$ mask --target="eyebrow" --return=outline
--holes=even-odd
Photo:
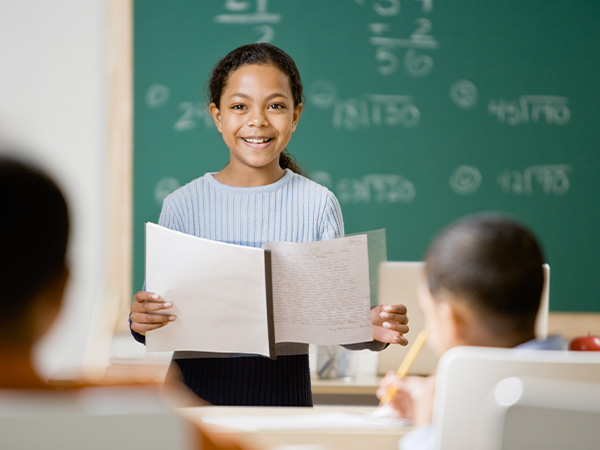
[[[228,99],[232,98],[233,97],[239,97],[247,99],[251,99],[253,98],[249,95],[243,93],[237,92],[239,93],[234,93],[229,96]],[[269,96],[265,99],[270,100],[274,98],[281,97],[286,99],[290,98],[286,95],[282,93],[274,93],[269,95]]]

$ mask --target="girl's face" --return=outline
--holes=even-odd
[[[275,180],[281,177],[282,171],[279,165],[279,155],[284,150],[297,126],[302,110],[301,104],[295,107],[288,77],[279,69],[273,66],[252,64],[240,67],[231,74],[221,95],[219,109],[213,102],[210,106],[210,111],[217,127],[230,151],[230,161],[227,168],[230,173],[243,176],[261,174],[261,179],[272,174]]]

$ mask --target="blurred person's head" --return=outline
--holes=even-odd
[[[69,272],[66,261],[66,253],[69,230],[69,216],[67,204],[59,188],[49,176],[31,164],[7,155],[9,149],[0,149],[0,192],[3,198],[0,225],[0,283],[4,300],[0,320],[0,343],[5,343],[17,348],[30,347],[50,328],[59,312]]]
[[[535,338],[535,320],[540,306],[544,279],[543,268],[544,258],[542,250],[534,235],[516,220],[501,214],[486,213],[467,217],[453,223],[436,236],[425,254],[425,280],[420,290],[420,299],[430,337],[430,344],[440,354],[452,347],[459,345],[512,347]]]

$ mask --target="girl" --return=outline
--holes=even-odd
[[[230,162],[219,172],[206,174],[179,189],[165,199],[159,221],[160,225],[200,237],[225,242],[259,247],[266,241],[308,242],[342,237],[344,233],[342,215],[338,201],[330,191],[302,176],[286,148],[302,114],[302,84],[294,60],[280,49],[267,43],[244,45],[232,51],[215,66],[209,83],[210,113],[230,152]],[[282,343],[277,346],[277,359],[273,360],[255,355],[237,355],[200,352],[175,352],[170,370],[171,375],[178,370],[189,388],[206,401],[218,405],[311,406],[312,402],[307,344]],[[375,307],[371,313],[376,341],[348,346],[354,349],[382,350],[387,343],[407,344],[403,334],[408,331],[406,309],[402,304]],[[146,332],[166,325],[177,317],[148,313],[172,307],[170,303],[162,303],[158,295],[142,291],[135,294],[130,317],[132,334],[139,342],[144,342]]]

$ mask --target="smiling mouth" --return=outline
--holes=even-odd
[[[244,140],[245,141],[252,144],[261,144],[269,142],[273,138],[243,138]]]

